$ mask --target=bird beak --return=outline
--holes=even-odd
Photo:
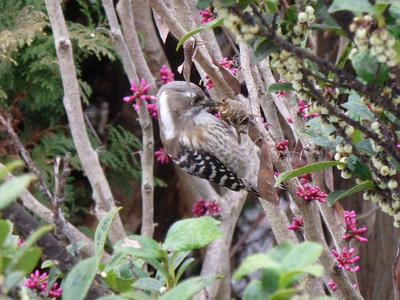
[[[215,102],[212,98],[208,98],[207,101],[206,100],[203,104],[204,107],[213,107],[215,106]]]

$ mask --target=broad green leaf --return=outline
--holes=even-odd
[[[30,273],[35,267],[37,264],[40,258],[42,252],[40,248],[38,247],[32,247],[27,250],[20,258],[16,264],[15,267],[16,270],[20,270],[24,272],[26,274]]]
[[[278,49],[274,43],[271,40],[267,39],[258,44],[254,52],[254,62],[257,63],[261,62],[262,60],[268,56],[274,51]]]
[[[239,8],[243,10],[244,8],[245,10],[247,6],[252,3],[258,1],[256,0],[239,0],[238,7],[239,5]]]
[[[270,294],[268,291],[265,291],[261,281],[259,280],[252,280],[247,286],[244,291],[242,299],[245,300],[263,300],[268,299],[268,298]]]
[[[360,98],[359,96],[355,94],[351,94],[349,97],[348,102],[345,103],[341,105],[342,107],[346,108],[349,114],[349,117],[353,119],[358,121],[359,119],[371,121],[375,119],[374,115],[365,104],[360,103]]]
[[[358,14],[365,13],[371,13],[373,12],[373,8],[371,4],[366,0],[351,0],[353,1],[345,0],[334,0],[328,10],[329,13],[333,13],[337,11],[341,11],[346,10],[350,11],[357,15]]]
[[[207,9],[212,1],[213,0],[198,0],[196,4],[197,9],[202,10]]]
[[[352,155],[348,157],[347,162],[347,166],[350,171],[357,177],[363,180],[366,180],[371,179],[372,176],[369,167],[365,164],[357,157],[353,155]]]
[[[160,247],[158,243],[152,239],[144,236],[135,235],[131,235],[121,241],[117,242],[114,246],[115,251],[119,251],[127,254],[141,258],[154,258],[159,259],[164,255],[164,251]]]
[[[188,300],[201,291],[205,287],[209,285],[219,278],[218,277],[210,276],[198,276],[187,279],[183,281],[175,287],[167,292],[158,299],[161,300]]]
[[[294,246],[282,261],[281,264],[283,269],[286,271],[301,269],[308,267],[316,262],[321,254],[322,254],[323,248],[320,244],[314,242],[306,241],[299,244],[294,245]]]
[[[355,128],[353,135],[352,133],[351,139],[353,144],[357,144],[358,142],[362,141],[364,137],[363,136],[362,132],[360,130],[356,129]]]
[[[14,160],[8,163],[2,168],[0,168],[0,180],[2,180],[5,176],[7,173],[12,172],[15,168],[19,166],[23,166],[24,164],[25,163],[21,160]]]
[[[340,200],[353,194],[361,191],[374,189],[374,185],[372,181],[366,181],[351,188],[347,190],[337,190],[329,194],[328,195],[326,199],[328,207],[332,207],[336,201]]]
[[[72,269],[67,276],[62,285],[62,299],[67,299],[82,300],[86,298],[86,295],[93,281],[97,271],[99,265],[99,261],[98,257],[94,256],[93,257],[87,258],[81,261],[76,265]]]
[[[9,221],[4,220],[0,220],[0,245],[4,244],[3,243],[8,237],[11,234],[12,230],[11,225],[10,227]]]
[[[288,288],[290,289],[286,289],[280,290],[275,293],[271,295],[270,294],[269,300],[290,300],[294,294],[298,292],[298,289],[292,288]]]
[[[170,264],[172,269],[169,270],[170,273],[175,272],[176,268],[180,265],[191,252],[192,251],[183,251],[179,252],[173,252],[169,254],[170,260],[173,260],[173,262],[174,263]]]
[[[308,165],[297,169],[284,172],[280,174],[276,180],[274,187],[276,187],[283,182],[295,177],[297,177],[303,174],[310,173],[322,170],[329,167],[341,165],[342,166],[346,166],[346,164],[342,162],[334,161],[325,161],[323,162],[319,162],[311,164]]]
[[[277,4],[277,0],[264,0],[264,4],[266,9],[268,13],[273,14],[274,14],[278,11]]]
[[[96,299],[98,300],[126,300],[127,298],[117,295],[109,295],[105,296],[102,297]],[[149,298],[151,299],[150,296]]]
[[[43,269],[53,267],[55,265],[53,261],[48,259],[48,260],[43,261],[41,264],[40,269]]]
[[[329,149],[334,149],[343,139],[337,135],[336,140],[332,141],[330,140],[329,135],[337,129],[332,125],[327,125],[326,123],[322,123],[318,118],[312,118],[306,122],[303,130],[298,130],[299,134],[308,136],[312,142],[322,147]]]
[[[120,295],[125,297],[124,298],[125,300],[129,299],[130,300],[154,300],[155,298],[150,296],[149,294],[139,291],[130,291],[124,293]]]
[[[205,246],[217,238],[223,236],[217,225],[221,222],[209,217],[201,217],[199,218],[194,218],[182,220],[175,223],[169,229],[164,243],[163,248],[167,250],[178,251],[184,251],[196,249],[201,248]]]
[[[267,253],[268,257],[272,258],[274,261],[279,262],[289,253],[294,246],[294,244],[288,241],[285,241],[270,249]]]
[[[21,284],[25,274],[22,271],[18,270],[16,271],[14,271],[8,274],[7,275],[5,279],[4,286],[4,292],[6,292],[6,293],[14,287]]]
[[[292,91],[294,90],[291,83],[288,83],[285,82],[281,83],[274,83],[270,85],[269,86],[266,92],[268,94],[270,94],[279,91]]]
[[[356,149],[371,156],[373,156],[377,153],[373,150],[372,146],[371,141],[370,139],[363,139],[354,145]]]
[[[176,47],[176,51],[180,50],[179,49],[187,39],[196,34],[204,30],[209,29],[213,29],[213,28],[221,26],[223,23],[223,19],[217,18],[213,20],[204,24],[193,30],[185,34],[179,41]]]
[[[155,292],[160,293],[160,291],[164,286],[164,284],[160,281],[156,279],[152,278],[148,277],[150,278],[142,278],[137,280],[133,285],[134,288],[142,289],[151,292]]]
[[[94,241],[95,247],[95,255],[99,257],[101,257],[103,253],[104,247],[111,224],[113,220],[116,215],[122,208],[123,207],[119,207],[108,213],[102,218],[97,227],[95,233]]]
[[[302,275],[306,273],[312,275],[316,277],[319,277],[323,275],[323,266],[319,264],[314,264],[306,267],[300,268],[292,271],[286,272],[281,275],[279,279],[279,287],[282,288],[287,288],[291,287],[296,280]]]
[[[256,254],[247,256],[240,265],[238,269],[234,272],[233,277],[234,280],[238,280],[244,276],[254,272],[260,269],[267,269],[269,268],[278,269],[281,267],[279,263],[271,258],[268,254],[262,253],[258,253]]]
[[[54,228],[50,225],[46,225],[41,227],[33,233],[24,241],[23,245],[18,248],[10,263],[7,267],[7,271],[9,271],[14,270],[15,266],[19,263],[20,259],[25,256],[25,255],[29,250],[34,243],[43,235],[48,232],[52,230]]]
[[[274,269],[265,269],[261,270],[261,278],[262,286],[264,291],[270,293],[274,293],[278,288],[279,279],[281,274],[280,270]]]
[[[30,174],[26,174],[24,175],[18,176],[11,179],[5,182],[0,185],[0,209],[2,209],[6,207],[13,202],[35,177],[35,176]]]
[[[175,277],[175,284],[177,283],[187,268],[193,263],[195,259],[193,258],[189,258],[185,260],[179,268],[177,273]]]
[[[380,64],[375,56],[371,56],[369,50],[365,50],[367,51],[357,52],[352,58],[352,65],[357,74],[357,76],[367,83],[370,83],[376,80],[376,84],[382,84],[388,77],[388,67],[384,64]],[[377,77],[376,74],[379,66],[379,71]]]

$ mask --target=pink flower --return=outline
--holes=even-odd
[[[233,62],[227,59],[229,58],[226,57],[219,61],[219,62],[224,68],[230,71],[235,75],[237,72],[237,68],[234,68],[233,66]],[[207,80],[205,84],[207,90],[209,90],[215,86],[215,84],[213,83],[208,75],[206,75],[205,79]]]
[[[284,91],[277,91],[274,93],[281,97],[282,96],[286,94],[288,92]],[[278,82],[280,83],[284,83],[285,81],[281,79],[279,79]]]
[[[218,202],[216,201],[205,202],[205,206],[207,210],[206,215],[217,216],[221,210],[221,209]]]
[[[161,68],[159,72],[160,78],[160,80],[163,84],[174,81],[174,74],[171,70],[167,69],[167,67],[164,63]]]
[[[303,185],[311,181],[312,179],[312,174],[310,173],[305,173],[307,174],[303,174],[299,176],[300,180],[299,180],[302,185]]]
[[[153,103],[149,103],[148,105],[147,103],[147,108],[150,116],[154,118],[154,119],[158,119],[158,114],[157,105]]]
[[[358,241],[363,242],[368,242],[368,239],[364,237],[360,236],[360,234],[364,233],[367,231],[367,227],[357,228],[356,221],[356,214],[354,210],[352,211],[344,211],[344,215],[346,226],[346,233],[342,238],[343,240],[347,240],[352,238],[356,238]]]
[[[131,86],[130,90],[134,93],[132,94],[134,95],[125,97],[123,99],[124,102],[131,102],[134,100],[139,100],[137,99],[144,100],[156,100],[156,96],[149,95],[146,93],[150,90],[150,85],[146,83],[145,79],[143,77],[140,82],[140,86],[138,88],[135,83],[136,82],[131,82]]]
[[[213,13],[212,15],[211,9],[208,9],[204,10],[199,12],[199,13],[201,16],[201,24],[204,24],[209,22],[213,20],[214,18]]]
[[[286,117],[286,121],[289,123],[293,123],[293,121],[290,117]]]
[[[358,265],[353,267],[348,266],[351,265],[357,262],[360,258],[359,256],[354,256],[356,257],[352,258],[351,257],[354,252],[354,248],[351,248],[348,252],[346,247],[344,247],[341,254],[338,253],[335,249],[331,249],[331,252],[335,257],[338,262],[337,268],[343,268],[351,272],[357,272],[360,268]]]
[[[194,218],[199,217],[205,215],[207,211],[205,204],[206,203],[204,199],[201,198],[195,202],[192,208],[192,213]]]
[[[274,176],[277,177],[281,174],[278,172],[274,172]]]
[[[309,107],[309,104],[305,104],[304,100],[300,99],[298,101],[298,109],[302,116],[305,118],[315,117],[318,116],[318,113],[313,113],[309,115],[307,112],[307,108]]]
[[[17,243],[18,248],[19,247],[23,245],[22,239],[19,237],[18,236]]]
[[[201,198],[195,202],[192,209],[193,217],[208,216],[217,216],[221,210],[221,209],[218,202],[216,201],[205,201],[205,200]]]
[[[333,280],[332,279],[327,282],[329,283],[327,283],[329,288],[334,292],[337,290],[337,287]]]
[[[156,159],[159,163],[163,164],[165,164],[169,163],[169,157],[167,153],[166,153],[164,148],[159,148],[158,150],[154,152],[155,157],[156,155]]]
[[[275,146],[276,150],[281,151],[282,151],[286,150],[289,143],[289,141],[287,140],[283,140],[283,141],[275,143]]]
[[[36,270],[30,274],[29,278],[26,278],[23,284],[27,287],[31,289],[36,291],[38,295],[43,296],[44,296],[47,288],[48,281],[48,277],[46,272],[44,272],[41,275],[39,270]],[[57,282],[55,282],[52,286],[48,294],[46,295],[49,297],[56,297],[56,298],[61,296],[62,289],[59,287]]]
[[[297,185],[297,189],[296,193],[298,196],[303,198],[304,200],[309,201],[316,200],[322,203],[325,203],[326,201],[325,199],[327,195],[326,193],[322,192],[318,186],[315,187],[310,184],[306,184],[304,185]]]
[[[302,217],[299,217],[298,219],[295,217],[294,216],[292,224],[286,227],[287,230],[300,230],[303,225],[303,221]]]
[[[397,144],[396,146],[399,150],[400,148],[400,144]]]

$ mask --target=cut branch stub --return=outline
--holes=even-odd
[[[262,198],[266,200],[275,204],[278,203],[278,199],[276,191],[274,187],[274,183],[275,181],[273,171],[273,166],[269,148],[266,143],[262,143],[261,150],[260,165],[260,169],[258,175],[258,184],[259,192]]]

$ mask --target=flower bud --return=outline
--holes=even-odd
[[[398,184],[396,180],[391,179],[390,181],[389,179],[388,185],[389,189],[396,189],[398,186]]]
[[[383,176],[387,176],[389,173],[389,167],[385,165],[381,167],[380,170],[380,174]]]
[[[298,15],[298,21],[301,23],[303,23],[307,21],[307,14],[304,12],[300,12]]]
[[[347,171],[348,170],[344,170],[342,171],[341,172],[341,177],[345,179],[350,179],[352,176],[351,172]]]
[[[352,126],[347,126],[345,129],[345,134],[349,137],[351,137],[353,135],[354,131],[354,127]]]
[[[343,147],[343,151],[346,153],[351,154],[353,149],[351,144],[347,144]]]

